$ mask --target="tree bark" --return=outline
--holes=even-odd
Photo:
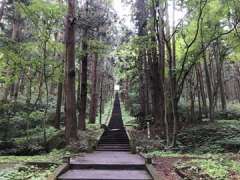
[[[54,126],[56,129],[60,129],[61,112],[62,99],[63,89],[63,83],[59,81],[58,84],[58,90],[57,99],[56,112],[54,122]]]
[[[140,107],[139,118],[141,122],[140,122],[142,126],[144,125],[144,121],[146,113],[146,101],[145,96],[146,98],[145,92],[146,94],[146,85],[144,79],[144,67],[146,63],[144,62],[145,60],[145,49],[144,47],[140,47],[138,57],[138,64],[137,64],[139,76],[139,91]],[[146,13],[145,0],[138,0],[140,1],[136,1],[136,8],[137,10],[136,15],[138,30],[138,35],[141,39],[144,35],[146,35],[145,29],[147,18]]]
[[[2,0],[0,10],[0,23],[2,21],[2,17],[3,17],[6,3],[6,0]]]
[[[13,41],[17,41],[18,39],[19,30],[20,26],[20,19],[19,15],[16,11],[15,9],[14,14],[14,19],[12,23],[12,29],[11,40]],[[14,82],[11,84],[6,84],[6,86],[4,92],[3,100],[6,101],[8,100],[9,93],[10,94],[12,98],[14,95],[14,88],[15,84]],[[15,72],[11,72],[11,69],[8,69],[8,73],[7,71],[8,76],[13,76],[13,73]],[[4,6],[4,1],[3,4]]]
[[[151,9],[151,14],[154,18],[154,24],[151,30],[152,31],[151,42],[152,46],[153,45],[159,44],[158,45],[157,47],[153,46],[151,49],[151,57],[149,58],[150,62],[151,72],[151,82],[152,102],[152,112],[154,119],[155,126],[160,129],[160,131],[161,135],[164,131],[164,101],[164,88],[163,90],[164,84],[163,86],[164,77],[162,76],[164,73],[164,59],[162,59],[166,56],[164,54],[164,50],[165,46],[163,46],[163,42],[161,40],[163,34],[161,33],[164,33],[159,31],[161,31],[163,27],[161,25],[161,30],[159,30],[160,25],[162,22],[162,20],[160,24],[157,24],[158,20],[157,19],[157,15],[156,13],[157,7],[156,3],[153,2]],[[155,43],[157,39],[158,43]],[[159,52],[159,54],[156,53]]]
[[[202,107],[204,113],[206,117],[208,116],[207,109],[206,95],[204,87],[204,83],[202,71],[201,64],[197,64],[196,67],[197,79],[199,83],[199,87],[202,101],[203,107],[203,109]]]
[[[98,56],[96,53],[93,58],[92,71],[92,76],[91,93],[91,99],[90,106],[89,119],[89,123],[94,124],[95,124],[96,120],[97,108],[98,102],[97,85],[97,68],[98,60]]]
[[[203,53],[204,67],[206,82],[207,89],[209,104],[209,117],[210,121],[213,121],[214,119],[213,113],[214,109],[213,110],[214,106],[213,97],[212,86],[210,78],[209,70],[208,68],[207,61],[206,52]]]
[[[223,69],[223,61],[221,57],[220,51],[220,47],[219,40],[217,40],[217,44],[215,48],[215,55],[217,71],[217,77],[220,90],[221,103],[221,107],[222,111],[226,111],[227,106],[226,101],[226,99],[224,89],[224,84],[223,79],[224,77],[222,69]]]
[[[158,68],[159,74],[160,75],[156,78],[159,78],[159,82],[156,86],[158,93],[159,104],[158,109],[159,107],[159,112],[160,118],[158,123],[157,123],[161,129],[164,129],[164,121],[165,113],[164,106],[165,108],[164,101],[165,103],[164,96],[164,91],[165,73],[165,43],[164,39],[165,33],[165,28],[164,23],[165,25],[164,18],[164,10],[163,3],[161,2],[159,2],[158,6],[159,11],[159,15],[158,20],[159,24],[156,25],[158,26],[157,29],[158,29],[157,33],[158,47],[158,51],[159,55],[158,62],[159,70]]]
[[[88,62],[88,41],[88,30],[86,29],[84,29],[84,33],[83,38],[84,36],[82,48],[84,53],[82,61],[82,67],[81,84],[81,89],[80,100],[79,115],[79,119],[78,128],[81,130],[86,130],[86,121],[85,123],[86,117],[87,99],[87,80]]]
[[[65,35],[66,47],[65,74],[64,88],[65,94],[65,132],[66,140],[68,144],[73,140],[77,139],[77,126],[76,122],[77,122],[76,111],[76,107],[75,86],[75,21],[75,0],[68,0],[68,12],[66,20],[66,33]]]

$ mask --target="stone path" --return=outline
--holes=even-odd
[[[70,169],[66,172],[58,177],[59,180],[151,180],[153,179],[150,175],[146,169],[144,157],[143,159],[140,155],[132,154],[130,153],[130,149],[129,140],[124,127],[122,119],[121,112],[120,103],[118,95],[116,95],[111,119],[110,120],[108,128],[105,131],[100,139],[98,146],[95,152],[90,154],[83,154],[83,156],[76,157],[70,160]]]

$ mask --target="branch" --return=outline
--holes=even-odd
[[[190,43],[191,44],[187,44],[187,49],[184,56],[183,62],[181,68],[180,74],[177,80],[177,82],[179,82],[183,73],[183,72],[185,68],[185,64],[187,60],[188,54],[190,49],[197,39],[199,33],[200,25],[200,21],[202,17],[203,11],[208,1],[206,1],[208,0],[204,1],[203,7],[202,4],[203,0],[201,0],[200,5],[200,10],[199,15],[197,21],[197,27],[195,35],[193,39]]]
[[[180,83],[179,84],[180,79],[178,82],[179,85],[178,88],[179,86],[178,91],[178,95],[176,96],[180,97],[185,81],[186,78],[190,72],[192,68],[196,65],[198,61],[198,57],[211,45],[211,43],[215,41],[221,37],[226,35],[232,33],[237,25],[234,25],[234,27],[228,31],[220,34],[218,36],[214,37],[210,40],[206,46],[199,51],[195,57],[196,60],[189,66],[187,71],[184,73]]]

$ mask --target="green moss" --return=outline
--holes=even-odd
[[[182,161],[176,165],[176,168],[186,172],[190,177],[196,175],[197,175],[199,179],[200,176],[206,177],[210,177],[211,179],[228,180],[230,176],[231,172],[239,176],[240,174],[240,162],[234,160],[232,159],[238,158],[237,155],[225,154],[206,154],[204,155],[195,156],[194,159],[187,161]]]
[[[111,116],[111,114],[113,106],[113,99],[110,99],[104,106],[104,112],[102,114],[102,124],[106,124],[107,125],[108,120]],[[100,115],[98,111],[98,113],[96,118],[97,124],[99,124]]]
[[[176,157],[189,156],[186,154],[184,155],[179,153],[168,151],[153,151],[151,152],[146,154],[146,155],[156,157]]]
[[[123,121],[126,126],[133,126],[135,127],[139,125],[135,122],[135,117],[134,117],[130,115],[130,111],[128,111],[124,105],[124,104],[121,103],[121,109],[122,117]]]
[[[33,166],[28,167],[24,166],[20,167],[22,168],[16,169],[15,169],[3,171],[0,172],[0,180],[43,180],[47,179],[47,178],[56,168],[56,166],[51,166],[47,169],[43,169]]]
[[[152,152],[146,154],[146,155],[154,157],[180,157],[184,155],[177,153],[169,151],[164,152],[166,151],[154,151]]]
[[[26,165],[24,164],[29,162],[33,163],[35,162],[37,163],[42,162],[46,162],[59,164],[63,163],[63,157],[69,156],[72,153],[68,151],[64,150],[53,150],[53,151],[47,154],[32,156],[0,156],[0,180],[43,180],[47,179],[47,176],[51,174],[57,167],[57,165],[50,165],[49,167],[43,168],[38,167],[30,165]],[[5,165],[9,163],[9,167],[6,167],[1,169],[1,164]]]
[[[217,120],[214,122],[201,125],[197,125],[191,128],[186,129],[182,131],[182,132],[178,134],[178,141],[180,141],[183,147],[184,146],[185,146],[188,152],[197,153],[208,153],[208,152],[212,153],[235,152],[239,151],[240,145],[240,121],[236,120]]]
[[[64,150],[53,150],[53,151],[47,154],[31,156],[0,156],[0,163],[12,164],[15,163],[15,164],[20,163],[22,164],[28,162],[49,162],[60,163],[62,162],[62,158],[67,155],[72,154],[68,151]]]
[[[215,179],[226,179],[228,175],[228,167],[223,164],[222,164],[217,161],[210,159],[199,159],[195,160],[191,160],[193,161],[191,162],[199,167],[200,167],[203,172],[203,173],[207,174],[211,177]]]

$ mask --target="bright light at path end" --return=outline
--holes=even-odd
[[[114,87],[115,92],[116,91],[119,91],[120,90],[120,86],[116,84]]]
[[[117,13],[120,18],[125,25],[130,28],[133,28],[134,26],[133,22],[131,20],[131,5],[129,4],[124,3],[120,0],[113,0],[113,6]]]

